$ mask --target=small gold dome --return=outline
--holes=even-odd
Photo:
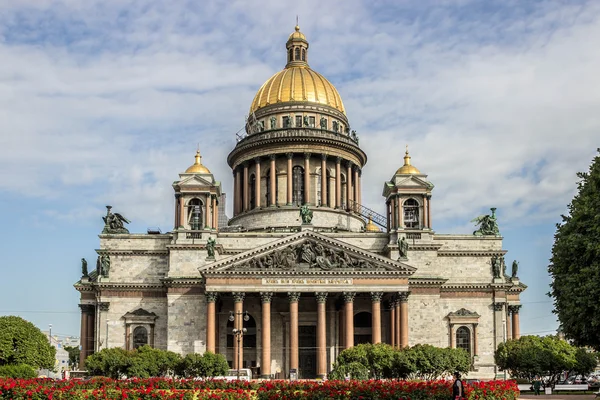
[[[208,168],[205,167],[201,162],[201,157],[200,152],[198,149],[195,156],[195,160],[194,164],[189,167],[185,172],[186,173],[205,174],[209,174],[211,173]]]
[[[401,167],[396,171],[396,175],[401,174],[416,174],[414,175],[421,174],[421,173],[417,168],[412,165],[411,164],[411,158],[408,151],[408,146],[407,144],[404,159],[404,165]]]
[[[372,216],[369,216],[369,219],[367,225],[366,223],[365,231],[368,232],[378,232],[382,231],[372,222]]]
[[[306,38],[305,36],[301,31],[300,33],[300,28],[297,24],[295,27],[295,32],[294,32],[289,36],[288,41],[291,40],[296,39],[305,40],[306,42]]]

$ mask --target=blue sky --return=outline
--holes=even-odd
[[[382,186],[402,163],[404,145],[409,144],[414,163],[436,186],[432,203],[434,229],[441,233],[467,233],[474,230],[470,220],[496,206],[508,261],[519,259],[521,280],[530,286],[522,296],[522,333],[549,334],[557,328],[549,292],[547,268],[555,226],[575,192],[577,171],[587,170],[600,140],[600,55],[596,47],[600,37],[600,3],[577,1],[256,1],[86,1],[0,0],[0,203],[3,213],[0,246],[0,314],[19,314],[44,330],[51,323],[55,334],[79,335],[78,293],[71,286],[79,277],[81,256],[93,264],[106,203],[132,220],[130,231],[141,232],[154,225],[170,231],[173,218],[172,181],[191,164],[198,142],[205,162],[229,194],[233,178],[225,162],[256,91],[263,82],[285,65],[285,42],[299,14],[301,27],[310,42],[310,66],[327,77],[340,91],[353,129],[358,130],[363,148],[370,158],[363,172],[363,203],[376,210],[383,210]]]

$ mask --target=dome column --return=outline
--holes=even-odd
[[[213,229],[218,230],[218,204],[217,197],[215,194],[213,197]]]
[[[292,167],[293,153],[286,153],[287,159],[287,178],[286,199],[286,204],[288,205],[292,205]]]
[[[353,210],[354,212],[358,212],[359,197],[359,168],[355,164],[354,169],[354,190],[353,199],[355,203],[354,204]]]
[[[241,211],[248,211],[249,207],[249,192],[248,194],[249,185],[248,181],[249,177],[248,163],[244,161],[243,166],[243,210]]]
[[[257,157],[253,160],[255,160],[255,209],[260,209],[261,203],[261,174],[260,161],[261,161],[260,157]]]
[[[271,154],[270,159],[270,188],[271,186],[270,195],[270,206],[275,207],[276,205],[276,189],[277,191],[276,182],[276,156]]]
[[[179,199],[179,227],[182,228],[185,226],[185,211],[184,200],[183,196],[180,196]]]
[[[341,157],[336,157],[336,179],[335,208],[339,209],[340,207],[341,209]]]
[[[211,206],[210,204],[211,202],[211,198],[210,194],[208,194],[205,199],[204,206],[205,208],[204,213],[205,211],[204,222],[204,228],[210,228],[211,223],[210,222],[209,214]]]
[[[304,153],[304,204],[310,204],[310,163],[311,153]]]
[[[235,210],[234,214],[236,215],[240,213],[241,211],[241,172],[239,168],[240,167],[236,167],[235,172],[235,191],[234,198],[235,196],[234,203]]]
[[[352,163],[347,161],[346,168],[346,210],[349,211],[351,210],[352,192]]]
[[[322,156],[321,169],[321,202],[320,206],[328,206],[327,191],[327,167],[326,163],[327,159],[327,155],[323,154]]]

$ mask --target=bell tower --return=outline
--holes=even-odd
[[[404,164],[396,172],[390,181],[384,184],[383,195],[386,199],[387,219],[388,231],[401,233],[427,231],[432,230],[430,200],[431,202],[431,192],[434,186],[432,183],[427,180],[427,175],[420,172],[415,166],[411,164],[411,158],[406,145],[406,150],[404,158]]]
[[[192,236],[196,235],[200,239],[202,231],[209,233],[218,231],[218,210],[219,200],[221,196],[221,183],[215,180],[213,175],[208,168],[203,165],[201,161],[202,158],[198,149],[195,156],[195,162],[183,173],[179,174],[180,179],[174,182],[173,186],[175,193],[175,213],[174,230],[181,231],[187,231],[188,236]]]

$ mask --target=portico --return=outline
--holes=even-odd
[[[402,347],[408,344],[408,278],[415,270],[408,265],[372,254],[368,255],[359,249],[326,236],[310,231],[304,231],[268,245],[213,264],[200,271],[205,281],[207,326],[206,335],[207,350],[222,353],[237,367],[238,351],[243,351],[239,358],[247,361],[239,366],[260,366],[260,375],[264,377],[288,377],[290,370],[297,370],[301,378],[325,377],[339,352],[355,345],[356,340],[374,343],[383,342],[382,334],[389,325],[382,314],[391,312],[380,304],[391,300],[399,305],[398,318],[392,328],[393,336],[400,338],[398,342]],[[218,331],[225,337],[230,334],[225,315],[231,310],[237,315],[247,311],[256,325],[256,337],[240,349],[235,342],[227,344],[227,339],[216,347],[215,340]],[[371,329],[360,327],[355,329],[355,321],[362,321],[366,315]],[[281,351],[274,355],[271,350],[276,347]],[[384,339],[392,344],[392,334]],[[241,329],[238,321],[234,327]],[[220,313],[214,312],[219,307]]]

